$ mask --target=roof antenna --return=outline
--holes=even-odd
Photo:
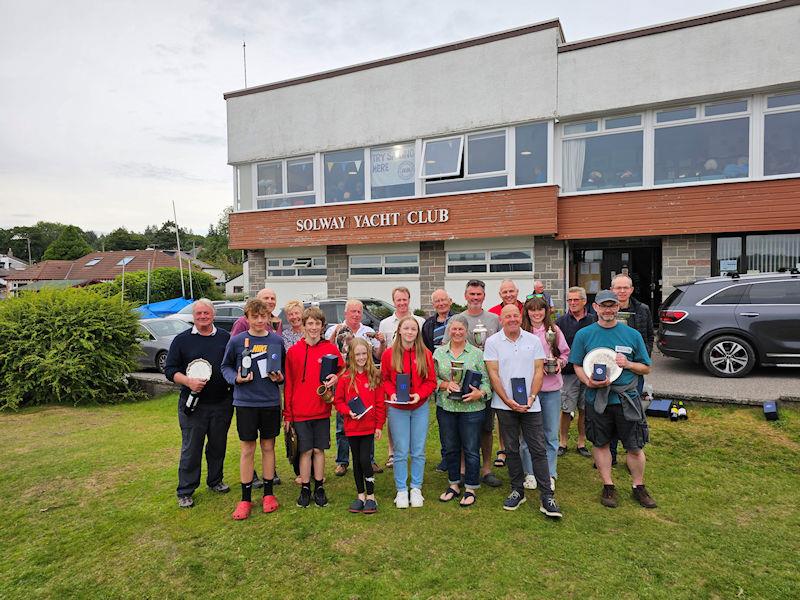
[[[244,86],[245,90],[248,86],[247,85],[247,77],[246,54],[246,45],[245,40],[243,35],[243,41],[242,45],[243,51],[243,56],[244,78]]]

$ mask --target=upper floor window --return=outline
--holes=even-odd
[[[775,95],[768,98],[764,119],[764,175],[769,176],[796,173],[800,173],[800,92]]]
[[[747,100],[734,100],[656,112],[654,180],[656,185],[749,177],[749,120]]]
[[[406,143],[370,149],[371,167],[370,171],[371,189],[371,199],[377,199],[405,197],[413,196],[415,192],[415,143]]]
[[[257,164],[255,169],[256,185],[256,208],[268,208],[305,205],[315,203],[314,166],[313,156],[293,159],[271,161]]]
[[[419,254],[395,254],[393,255],[351,255],[349,259],[350,263],[350,275],[419,275]]]
[[[434,140],[425,140],[423,146],[423,163],[421,167],[421,176],[425,183],[425,194],[431,194],[466,191],[507,186],[508,182],[506,171],[506,131],[502,130],[455,136]]]
[[[330,203],[356,201],[363,201],[365,197],[364,168],[364,149],[356,149],[325,153],[323,158],[325,183],[325,203]]]
[[[267,277],[293,277],[316,276],[323,276],[327,275],[327,260],[325,256],[316,256],[312,257],[269,258],[267,261]]]
[[[548,164],[548,125],[544,123],[533,123],[515,127],[515,185],[527,185],[547,182]]]
[[[642,185],[643,159],[643,132],[641,115],[627,115],[565,125],[563,129],[562,176],[562,189],[566,192],[586,191],[599,189],[637,187]]]
[[[455,251],[447,253],[447,274],[468,273],[494,273],[533,272],[533,254],[531,249],[514,249],[510,250],[479,250]]]

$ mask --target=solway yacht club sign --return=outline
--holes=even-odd
[[[445,208],[415,210],[373,213],[369,214],[339,215],[299,219],[296,220],[296,232],[332,230],[357,229],[391,227],[402,225],[422,225],[440,223],[446,223],[449,219],[449,209]]]

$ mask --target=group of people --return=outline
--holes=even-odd
[[[538,280],[523,302],[513,280],[500,283],[500,304],[485,310],[485,282],[471,279],[465,287],[466,311],[453,315],[451,297],[441,288],[430,296],[435,313],[426,320],[410,312],[410,290],[399,286],[391,292],[396,311],[381,322],[377,332],[362,323],[363,307],[358,299],[347,300],[343,323],[328,324],[321,309],[292,300],[284,308],[288,328],[273,313],[277,303],[273,290],[265,289],[245,305],[245,315],[229,334],[213,326],[214,304],[201,299],[193,304],[194,326],[176,337],[167,357],[166,376],[182,386],[178,410],[182,436],[177,504],[189,508],[200,481],[202,454],[205,445],[209,489],[223,494],[231,489],[221,480],[227,433],[235,409],[240,443],[241,498],[232,515],[235,520],[248,519],[252,510],[252,489],[259,480],[254,470],[256,442],[260,442],[264,513],[276,511],[275,441],[282,428],[294,447],[296,482],[301,486],[297,506],[328,505],[325,489],[325,450],[330,449],[331,413],[336,411],[336,475],[344,476],[351,463],[357,493],[349,512],[371,514],[379,510],[375,494],[375,441],[382,439],[385,425],[395,488],[394,505],[399,509],[422,507],[429,411],[435,405],[442,456],[437,470],[447,472],[448,484],[437,500],[472,507],[482,483],[495,487],[503,485],[491,468],[507,466],[511,486],[502,508],[513,511],[526,501],[526,490],[538,490],[540,511],[549,518],[563,517],[555,498],[558,458],[567,452],[570,423],[575,412],[578,416],[577,453],[592,458],[603,482],[601,504],[612,508],[619,502],[611,474],[618,441],[623,443],[633,484],[632,495],[643,507],[657,506],[644,485],[645,447],[649,432],[640,401],[644,375],[649,374],[653,332],[649,309],[634,299],[631,278],[615,276],[610,289],[599,292],[590,312],[584,288],[569,288],[566,313],[556,321],[551,299]],[[612,382],[610,368],[601,378],[583,368],[584,357],[595,348],[611,348],[619,373]],[[187,375],[189,363],[204,358],[212,367],[209,378],[197,379]],[[495,419],[499,427],[500,450],[493,455]],[[621,307],[631,314],[627,326],[616,319]],[[193,410],[186,407],[190,395],[198,399]]]

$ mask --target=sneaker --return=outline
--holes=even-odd
[[[364,507],[363,514],[375,514],[378,510],[378,506],[376,500],[371,499],[367,499],[364,503]]]
[[[301,508],[306,508],[310,505],[311,499],[311,493],[310,488],[305,487],[301,487],[301,491],[297,501],[296,505]]]
[[[566,446],[559,446],[557,452],[557,456],[560,457],[566,454],[566,453],[568,449]]]
[[[584,446],[580,447],[577,447],[576,450],[580,455],[587,458],[591,458],[592,456],[591,452]]]
[[[194,505],[193,498],[190,496],[180,496],[177,500],[178,506],[181,508],[192,508]]]
[[[314,492],[314,500],[315,504],[319,507],[326,507],[328,504],[328,500],[325,492],[324,487],[320,486],[320,487],[316,488]]]
[[[281,485],[282,481],[276,470],[275,475],[273,478],[273,485]]]
[[[348,465],[344,464],[341,464],[337,465],[334,472],[337,477],[341,477],[345,475],[346,474],[348,469]]]
[[[399,509],[407,509],[409,506],[409,496],[407,491],[398,491],[394,500],[395,505]]]
[[[521,504],[525,503],[526,499],[523,493],[516,490],[512,490],[512,491],[506,499],[503,504],[503,509],[511,511],[516,510]]]
[[[270,513],[275,511],[279,508],[279,504],[276,497],[273,495],[268,495],[263,497],[262,506],[264,513]]]
[[[604,485],[603,488],[601,498],[601,504],[606,507],[611,508],[616,508],[618,505],[618,497],[616,489],[614,485]]]
[[[562,513],[553,496],[550,496],[541,500],[540,511],[544,514],[549,517],[556,518],[562,518]]]
[[[537,488],[537,482],[535,476],[530,474],[526,475],[523,484],[524,489],[533,490]]]
[[[443,460],[436,466],[435,471],[442,473],[447,473],[448,471],[447,466],[444,460]]]
[[[632,488],[632,494],[633,498],[639,502],[642,507],[649,508],[656,508],[657,504],[647,491],[644,485],[639,485]]]
[[[423,506],[424,500],[420,489],[416,488],[411,488],[410,493],[410,506],[413,508],[419,508]]]
[[[375,474],[379,474],[384,472],[384,469],[380,467],[377,463],[373,462],[372,465],[373,473]]]
[[[211,491],[223,494],[230,492],[230,487],[223,482],[219,482],[213,486],[208,486]]]
[[[390,454],[385,465],[387,469],[393,469],[394,463],[394,459],[393,455]]]
[[[491,487],[499,487],[502,485],[502,481],[496,476],[490,472],[482,477],[481,481],[487,485]]]
[[[252,506],[251,502],[242,500],[238,503],[231,517],[235,520],[244,520],[249,518]]]
[[[361,513],[364,511],[365,503],[362,499],[356,498],[350,505],[348,509],[350,513]]]
[[[258,489],[262,487],[263,487],[263,480],[258,476],[257,472],[254,471],[253,479],[252,482],[252,486],[254,489]]]

